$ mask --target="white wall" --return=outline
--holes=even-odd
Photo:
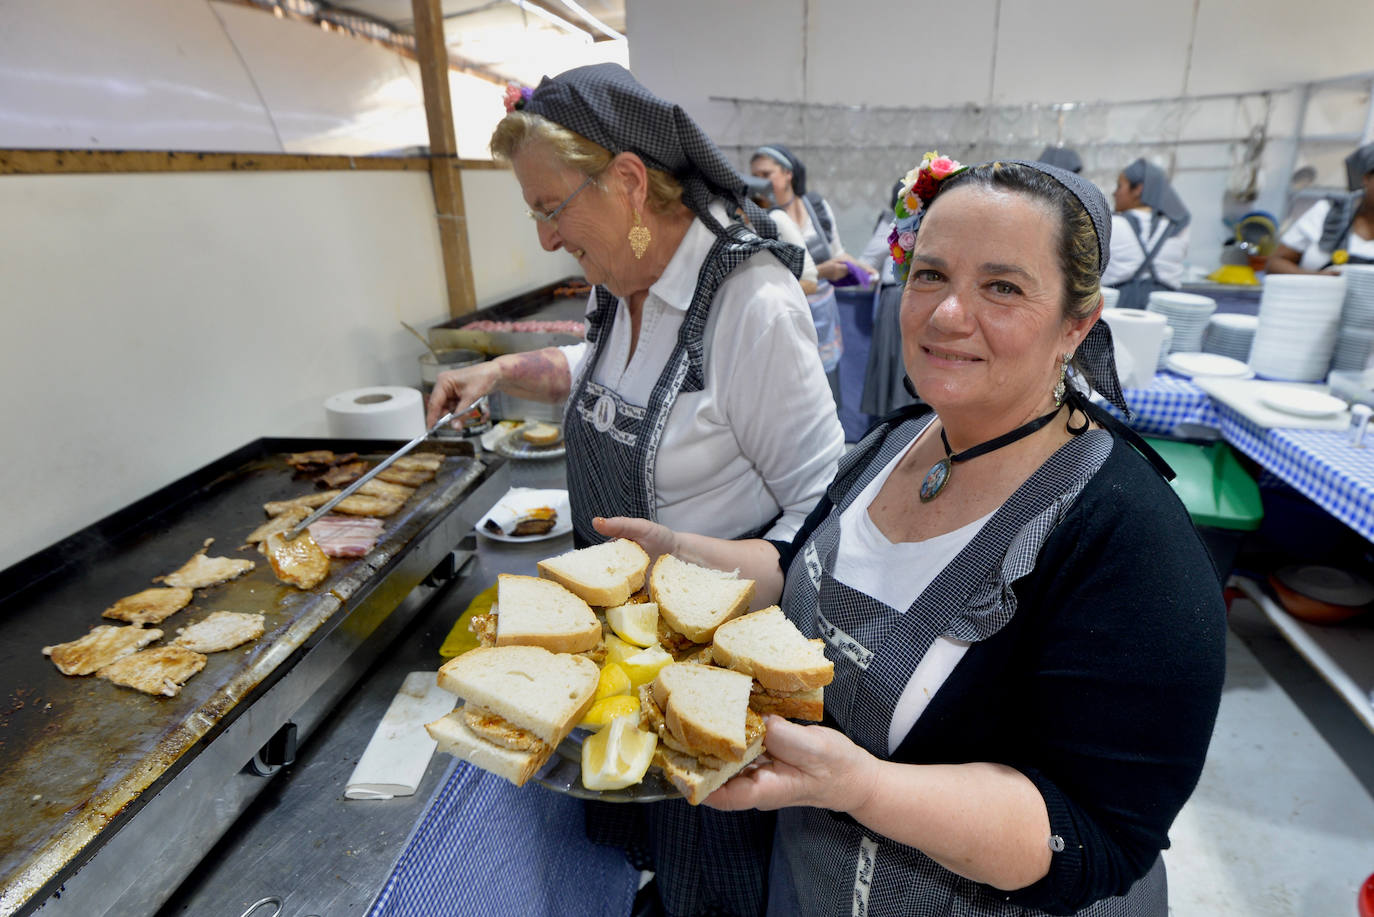
[[[1260,168],[1265,184],[1255,206],[1283,214],[1296,103],[1292,84],[1371,70],[1369,36],[1374,33],[1374,4],[1360,0],[1312,0],[1299,10],[1279,0],[1157,0],[1145,6],[1131,0],[964,0],[956,9],[936,0],[757,0],[748,4],[711,0],[683,4],[626,0],[632,67],[644,84],[685,107],[741,167],[755,145],[773,140],[789,143],[807,158],[814,188],[828,194],[849,249],[861,246],[893,182],[927,149],[955,150],[977,160],[999,155],[1037,156],[1041,148],[1062,138],[1090,145],[1086,175],[1108,187],[1121,167],[1141,154],[1174,169],[1175,183],[1194,212],[1191,258],[1205,272],[1215,267],[1224,235],[1222,194],[1236,176],[1237,139],[1267,120],[1269,141]],[[1267,114],[1260,97],[1169,105],[1124,105],[1142,100],[1272,90]],[[1303,149],[1303,161],[1313,160],[1330,176],[1349,147]],[[1369,95],[1342,101],[1340,120],[1364,111]],[[711,97],[775,100],[785,105],[736,104]],[[1067,101],[1091,104],[1064,115],[1050,107]]]

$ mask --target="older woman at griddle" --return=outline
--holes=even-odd
[[[714,144],[682,109],[653,95],[620,66],[601,63],[545,79],[497,125],[490,145],[496,157],[511,164],[543,247],[572,253],[594,286],[588,312],[588,344],[513,355],[440,375],[429,403],[430,422],[496,389],[527,399],[568,402],[564,416],[568,485],[575,539],[580,546],[605,539],[592,525],[593,516],[636,516],[725,538],[760,536],[790,539],[833,477],[844,443],[806,299],[798,283],[803,252],[780,241],[768,215],[746,198],[744,183]],[[627,846],[635,863],[655,870],[655,892],[670,915],[760,913],[772,819],[694,809],[679,800],[645,805],[606,805],[588,812],[588,831],[598,839]],[[726,849],[737,853],[730,863],[705,873],[699,854]]]
[[[844,458],[838,475],[793,543],[727,542],[668,530],[643,520],[600,520],[602,533],[636,538],[653,555],[669,553],[756,579],[756,602],[777,601],[806,636],[822,639],[836,670],[819,727],[767,716],[767,763],[735,777],[705,801],[722,809],[778,810],[768,914],[1167,915],[1163,859],[1170,825],[1199,779],[1219,701],[1224,666],[1225,612],[1214,568],[1156,453],[1086,397],[1089,384],[1124,411],[1098,284],[1111,249],[1111,217],[1100,191],[1073,173],[1040,163],[1009,160],[968,168],[938,157],[912,172],[903,195],[909,220],[894,236],[894,257],[908,272],[900,315],[907,372],[926,402],[881,423]]]
[[[588,308],[588,344],[510,355],[440,375],[429,403],[430,421],[495,389],[523,398],[555,402],[567,398],[564,422],[572,521],[579,546],[603,540],[590,524],[593,515],[636,515],[727,538],[749,535],[790,538],[829,480],[843,448],[843,436],[819,358],[807,301],[797,282],[802,252],[779,241],[767,215],[745,197],[745,185],[712,142],[679,107],[655,97],[620,66],[601,63],[548,78],[498,124],[490,143],[496,158],[511,163],[543,248],[572,253],[595,288]]]

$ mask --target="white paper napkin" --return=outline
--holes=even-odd
[[[386,799],[414,794],[438,745],[424,729],[425,724],[440,718],[455,709],[457,698],[437,685],[434,671],[410,672],[378,725],[346,785],[345,797],[351,799]]]

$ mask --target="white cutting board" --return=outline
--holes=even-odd
[[[1333,416],[1320,418],[1306,417],[1273,409],[1260,400],[1264,392],[1285,388],[1329,392],[1327,385],[1237,379],[1198,376],[1191,381],[1214,399],[1232,408],[1252,422],[1263,428],[1317,429],[1338,431],[1350,428],[1351,416],[1348,410]]]

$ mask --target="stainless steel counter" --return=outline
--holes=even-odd
[[[455,578],[435,595],[374,668],[342,702],[301,749],[295,764],[283,769],[218,846],[158,913],[159,917],[184,914],[237,916],[261,897],[276,896],[283,900],[281,917],[363,915],[370,908],[452,758],[436,752],[414,796],[382,800],[348,800],[342,796],[349,776],[407,672],[436,670],[442,662],[437,649],[473,597],[492,584],[499,573],[535,574],[537,560],[572,549],[572,535],[526,544],[509,544],[470,534],[460,546],[473,554]],[[560,460],[511,462],[511,486],[565,487],[564,463]],[[264,917],[271,912],[263,908],[252,917]]]

